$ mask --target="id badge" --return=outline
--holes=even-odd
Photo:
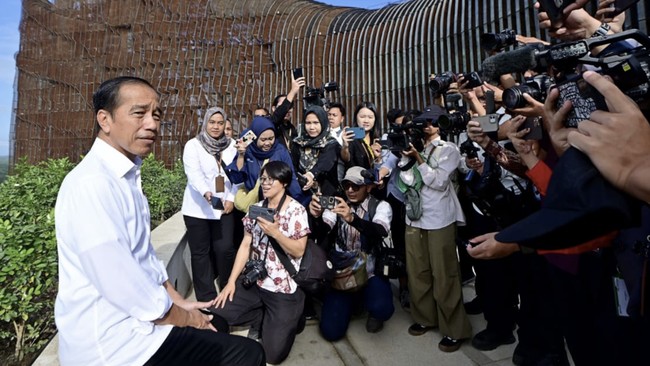
[[[225,181],[224,177],[220,175],[215,178],[215,192],[217,193],[221,193],[225,191]]]

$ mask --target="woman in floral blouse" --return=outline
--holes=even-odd
[[[243,220],[245,231],[244,238],[238,251],[229,280],[215,301],[215,313],[222,316],[232,325],[251,325],[251,330],[259,330],[268,363],[275,364],[282,362],[288,355],[293,344],[303,309],[305,295],[292,278],[281,262],[275,248],[279,248],[284,251],[297,271],[307,243],[307,236],[310,232],[307,213],[304,207],[286,194],[286,189],[293,179],[291,169],[286,163],[279,161],[271,161],[262,168],[259,178],[264,200],[255,205],[276,209],[273,222],[260,217],[254,219],[250,217],[250,212]],[[254,276],[255,271],[247,270],[256,259],[260,261],[261,275]],[[245,278],[256,282],[247,288]],[[270,240],[274,240],[276,244],[272,245]]]

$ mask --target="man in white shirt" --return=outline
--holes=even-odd
[[[68,174],[61,186],[55,209],[59,264],[59,290],[55,305],[55,319],[59,334],[59,357],[61,365],[171,365],[175,364],[214,365],[238,364],[264,365],[264,355],[260,345],[247,339],[217,332],[211,323],[212,317],[198,311],[213,304],[187,301],[171,286],[163,263],[157,259],[150,241],[150,217],[148,203],[142,191],[140,175],[141,157],[150,153],[157,137],[162,113],[159,103],[159,95],[147,81],[132,77],[120,77],[104,82],[93,96],[96,120],[99,126],[99,133],[90,151],[73,171]]]
[[[330,132],[333,137],[342,145],[342,136],[343,123],[346,114],[346,110],[344,106],[340,103],[331,103],[327,111],[328,119],[330,126]]]

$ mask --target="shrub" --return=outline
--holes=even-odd
[[[14,174],[8,177],[0,186],[0,283],[4,284],[0,290],[0,321],[11,325],[0,327],[0,337],[4,340],[13,340],[15,344],[14,357],[20,362],[26,355],[40,349],[49,339],[49,335],[54,331],[53,308],[57,279],[57,259],[53,209],[59,187],[64,177],[74,165],[65,159],[49,160],[32,166],[22,161],[15,167]]]
[[[156,226],[180,210],[182,203],[184,190],[186,183],[186,177],[183,169],[183,165],[180,161],[176,163],[173,169],[167,169],[163,163],[157,159],[151,154],[144,159],[142,167],[142,182],[143,190],[149,203],[152,222],[152,228]]]
[[[16,165],[13,172],[0,186],[0,290],[0,343],[14,342],[14,361],[24,363],[44,347],[55,331],[54,316],[54,303],[57,287],[57,255],[54,218],[54,207],[60,185],[64,177],[75,166],[66,158],[48,160],[35,165],[28,165],[24,159]],[[142,186],[150,205],[152,228],[180,210],[186,178],[181,163],[172,170],[167,169],[151,155],[144,160],[142,170]],[[13,363],[9,360],[5,360],[7,365]]]

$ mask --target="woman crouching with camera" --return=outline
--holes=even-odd
[[[279,257],[285,253],[297,271],[307,243],[307,236],[310,232],[306,210],[301,204],[288,196],[286,190],[292,179],[291,169],[285,162],[273,161],[265,165],[260,172],[260,183],[264,200],[252,206],[243,221],[245,230],[244,237],[237,253],[231,274],[227,284],[216,299],[214,313],[224,317],[231,326],[251,325],[251,332],[259,331],[268,363],[275,364],[282,362],[288,356],[294,341],[303,309],[305,295],[297,285],[283,265]]]

